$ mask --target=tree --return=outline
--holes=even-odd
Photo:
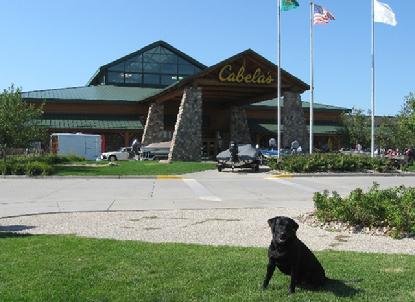
[[[20,89],[16,89],[13,85],[1,93],[0,94],[0,150],[4,161],[3,174],[5,172],[7,153],[11,148],[21,148],[28,147],[31,142],[42,139],[46,133],[44,128],[42,128],[36,124],[36,120],[41,117],[43,105],[38,107],[29,104],[23,101]]]
[[[398,146],[399,136],[399,126],[396,117],[386,116],[382,116],[384,117],[380,117],[379,123],[376,129],[375,135],[376,137],[376,145],[381,148],[388,149],[392,148],[393,149]]]
[[[370,147],[370,134],[371,128],[370,121],[370,117],[364,114],[364,110],[360,109],[353,108],[352,111],[343,115],[342,120],[345,129],[344,134],[345,143],[351,147],[355,147],[358,143],[365,147]]]
[[[400,112],[397,117],[398,118],[399,134],[399,148],[414,147],[415,145],[415,93],[411,93],[405,97],[405,101],[403,106]]]

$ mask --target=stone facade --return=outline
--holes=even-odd
[[[190,87],[185,89],[180,105],[170,150],[168,158],[169,161],[181,160],[182,161],[201,161],[202,133],[202,92],[201,88],[194,87]]]
[[[304,118],[304,114],[301,102],[301,98],[298,93],[290,92],[283,92],[284,101],[284,105],[281,109],[281,114],[283,127],[283,134],[281,148],[290,148],[293,141],[296,140],[299,142],[301,147],[304,152],[308,152],[309,148],[309,135],[306,126]]]
[[[157,143],[163,141],[164,121],[164,105],[160,104],[153,103],[149,108],[146,122],[142,139],[142,145],[147,145],[153,143]]]
[[[235,142],[239,144],[250,144],[251,140],[249,128],[245,109],[240,106],[232,106],[230,112],[230,140]]]

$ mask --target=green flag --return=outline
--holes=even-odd
[[[299,5],[298,1],[296,0],[281,0],[281,9],[284,11],[286,11],[297,8]]]

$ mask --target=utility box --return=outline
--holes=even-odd
[[[100,157],[101,153],[101,136],[99,135],[78,133],[75,134],[71,133],[52,133],[50,141],[51,153],[59,156],[63,156],[74,155],[85,158],[87,160],[95,160]]]

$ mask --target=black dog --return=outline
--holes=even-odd
[[[302,284],[311,285],[314,289],[321,286],[326,282],[325,272],[322,266],[315,256],[303,242],[297,238],[296,233],[299,226],[294,220],[288,217],[278,216],[268,220],[268,223],[271,229],[273,237],[268,252],[269,262],[267,268],[267,272],[263,284],[263,289],[266,289],[273,274],[276,267],[283,273],[291,276],[291,280],[289,288],[289,294],[294,293],[297,284]]]

